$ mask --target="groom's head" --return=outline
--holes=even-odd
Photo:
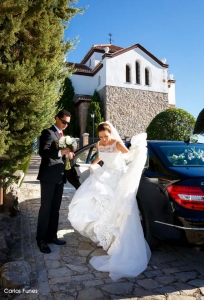
[[[55,118],[56,122],[56,126],[61,130],[62,130],[66,129],[70,122],[71,116],[70,112],[69,112],[66,110],[60,110],[56,116]]]

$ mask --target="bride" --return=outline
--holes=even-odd
[[[109,121],[98,124],[98,133],[100,140],[96,145],[98,156],[91,165],[90,170],[90,175],[76,192],[70,204],[68,218],[75,229],[84,236],[88,237],[99,246],[101,246],[107,251],[107,255],[93,257],[90,261],[91,265],[96,269],[100,271],[109,272],[109,276],[114,280],[124,277],[135,277],[145,270],[148,264],[151,254],[149,247],[144,237],[141,225],[138,207],[136,200],[136,195],[141,175],[145,164],[147,152],[146,143],[146,133],[142,133],[132,138],[130,151],[125,147],[117,131]],[[97,163],[101,160],[104,162],[102,167]]]

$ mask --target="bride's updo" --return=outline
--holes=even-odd
[[[111,135],[111,129],[109,125],[110,124],[105,123],[107,122],[103,122],[99,124],[97,129],[98,133],[102,131],[108,131]]]

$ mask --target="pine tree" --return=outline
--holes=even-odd
[[[92,97],[92,100],[90,104],[88,109],[87,122],[87,131],[92,138],[93,134],[93,125],[92,123],[93,121],[91,117],[91,113],[94,112],[94,136],[97,137],[97,128],[99,124],[100,123],[104,121],[104,119],[102,116],[101,102],[99,93],[95,90]]]
[[[77,118],[76,112],[74,106],[73,97],[74,99],[74,88],[72,84],[72,81],[68,78],[66,78],[64,82],[64,84],[62,88],[62,95],[58,103],[58,106],[59,108],[68,110],[71,114],[71,121],[68,127],[64,132],[65,135],[70,135],[74,137],[78,137],[79,135],[79,131],[80,131]]]
[[[195,134],[204,133],[204,108],[199,114],[197,118],[195,126],[194,131],[193,133]]]
[[[34,139],[39,136],[42,130],[53,123],[59,97],[59,89],[65,77],[70,75],[69,70],[64,63],[65,57],[67,53],[72,47],[72,42],[63,42],[64,30],[73,16],[83,10],[70,7],[70,3],[75,3],[75,1],[61,0],[63,1],[47,0],[24,1],[20,0],[2,0],[0,4],[0,88],[1,95],[0,102],[1,109],[0,120],[0,137],[3,144],[0,148],[0,179],[2,179],[21,167],[18,165],[23,163],[31,153]],[[6,160],[2,159],[6,156],[10,158]]]

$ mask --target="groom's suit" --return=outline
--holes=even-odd
[[[52,126],[51,128],[43,130],[40,139],[39,154],[41,157],[41,162],[37,179],[40,180],[41,188],[41,206],[39,212],[37,230],[37,241],[44,240],[48,240],[57,237],[57,233],[59,217],[59,213],[63,191],[63,187],[65,182],[66,182],[64,166],[64,161],[63,157],[58,157],[59,150],[57,144],[58,140],[60,139],[60,135],[55,126]]]

